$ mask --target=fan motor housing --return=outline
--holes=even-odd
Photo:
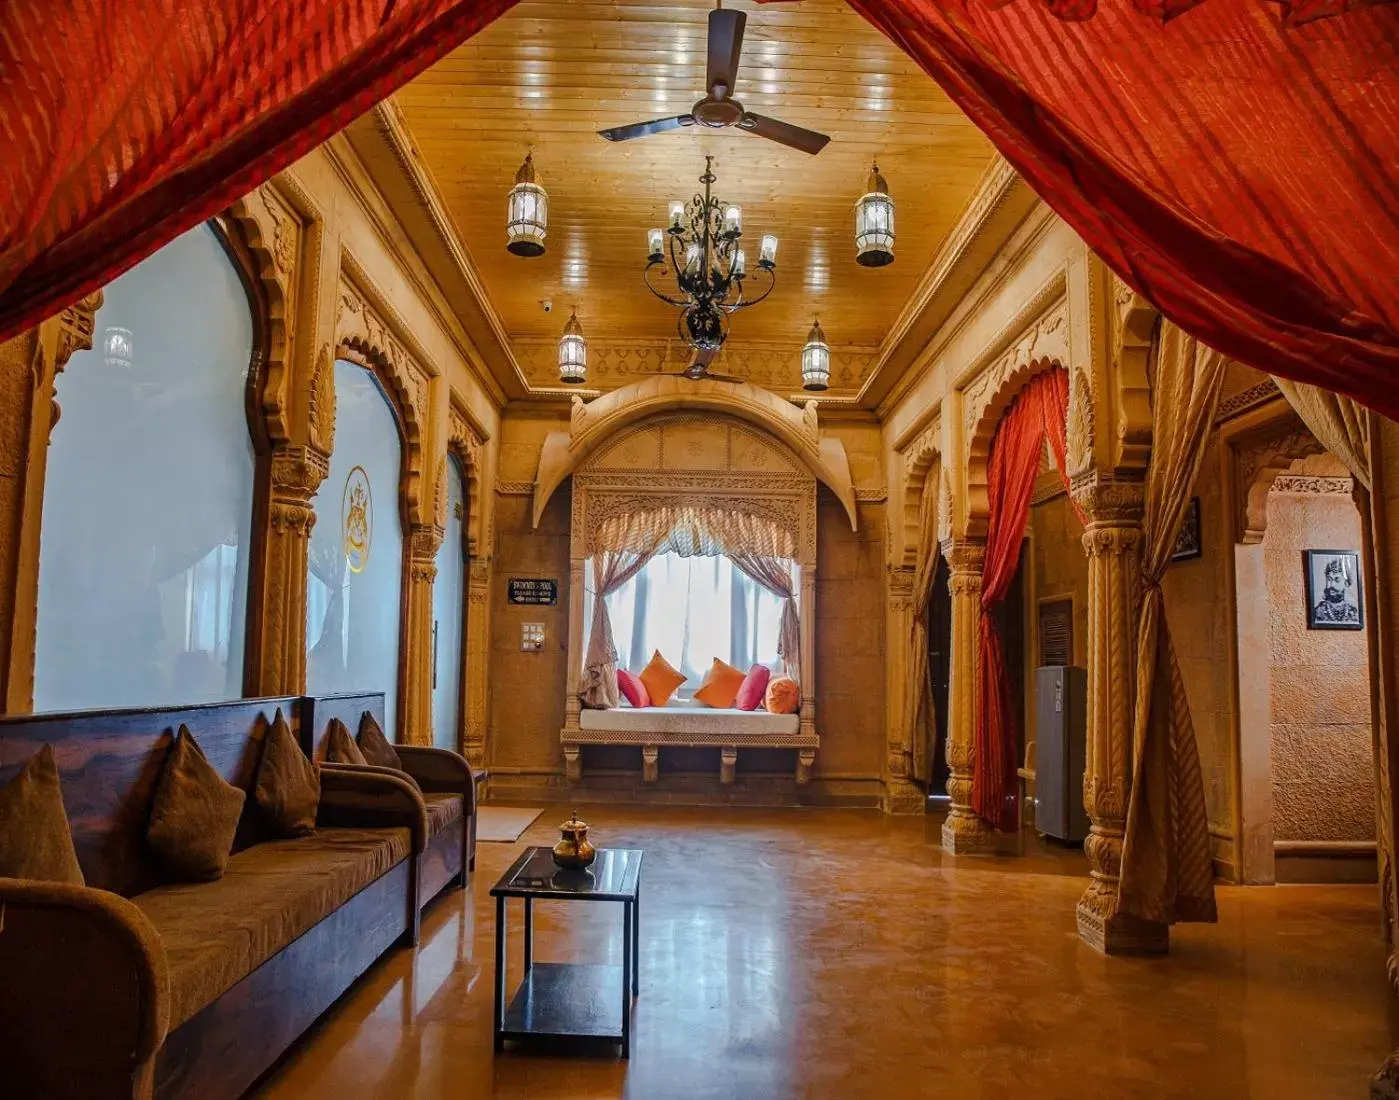
[[[697,122],[707,127],[722,128],[734,125],[744,116],[743,106],[738,101],[726,98],[718,100],[711,98],[706,98],[695,104],[692,113]]]

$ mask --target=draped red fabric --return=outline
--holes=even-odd
[[[979,0],[850,0],[852,5],[920,63],[1054,210],[1122,277],[1182,328],[1211,346],[1258,369],[1343,392],[1394,418],[1399,413],[1399,120],[1399,5],[1357,7],[1338,17],[1285,29],[1280,7],[1257,0],[1210,0],[1163,25],[1124,0],[1100,0],[1094,17],[1078,24],[1060,21],[1037,0],[1021,0],[994,11]]]
[[[517,0],[8,0],[0,6],[0,299],[0,342],[9,338],[118,275],[179,234],[209,217],[299,158],[508,9]]]
[[[1031,378],[999,421],[987,462],[988,526],[983,567],[978,637],[977,691],[978,701],[974,731],[972,809],[997,830],[1012,831],[1018,827],[1016,747],[1018,740],[1014,704],[1002,639],[993,614],[994,607],[1003,601],[1016,574],[1042,449],[1047,438],[1063,478],[1069,379],[1064,369],[1056,368]]]

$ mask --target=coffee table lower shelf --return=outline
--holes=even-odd
[[[535,962],[526,973],[505,1014],[499,1040],[518,1040],[536,1037],[580,1038],[624,1042],[622,1013],[624,973],[621,966],[548,963]]]

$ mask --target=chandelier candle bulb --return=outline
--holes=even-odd
[[[672,201],[669,206],[669,228],[674,231],[683,229],[685,206],[683,202],[679,201]]]
[[[547,232],[548,197],[546,191],[537,182],[531,154],[528,154],[516,175],[514,185],[508,195],[507,210],[507,251],[523,257],[538,257],[546,251],[544,243]]]
[[[663,259],[663,243],[664,235],[663,230],[656,228],[648,230],[648,260],[657,261]]]
[[[746,255],[744,250],[740,248],[736,250],[732,266],[731,273],[732,277],[737,278],[742,278],[746,273]]]
[[[699,244],[692,242],[686,246],[685,256],[686,266],[686,270],[692,270],[698,267],[701,255],[701,248]]]
[[[769,234],[763,236],[760,244],[759,265],[769,269],[775,267],[775,259],[778,246],[778,237]]]
[[[741,233],[742,219],[741,208],[736,205],[731,205],[726,208],[724,215],[724,233],[737,236]]]

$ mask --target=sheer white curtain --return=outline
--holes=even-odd
[[[783,600],[745,576],[725,556],[687,557],[668,552],[656,555],[630,580],[606,598],[619,663],[634,672],[643,668],[657,649],[689,679],[678,693],[682,698],[693,694],[715,656],[744,671],[757,662],[776,669]],[[591,621],[591,591],[584,621]]]

